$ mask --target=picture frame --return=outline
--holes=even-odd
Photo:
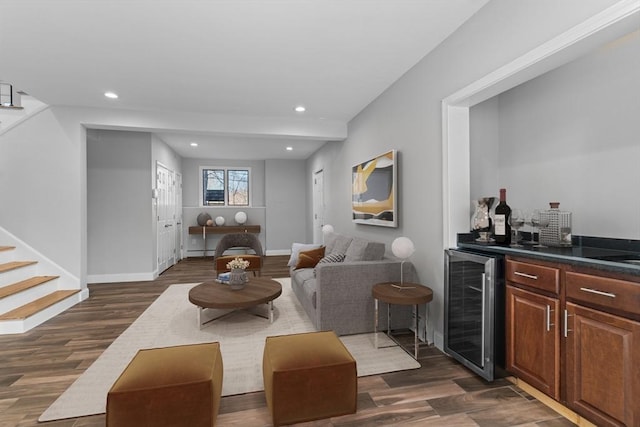
[[[356,223],[388,227],[398,227],[397,196],[397,150],[391,150],[363,162],[357,164],[352,167],[352,220]]]

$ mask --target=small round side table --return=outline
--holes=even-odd
[[[375,306],[374,330],[377,349],[377,343],[379,300],[387,303],[387,336],[402,347],[398,341],[391,335],[390,304],[405,305],[410,305],[415,306],[414,356],[412,355],[417,361],[419,346],[418,332],[419,324],[419,305],[429,303],[433,298],[433,292],[429,287],[416,283],[404,283],[400,284],[396,282],[385,282],[374,285],[372,290]],[[427,338],[427,331],[426,310],[425,313],[425,341]]]

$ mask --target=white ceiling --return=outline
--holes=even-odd
[[[3,0],[0,4],[0,79],[48,104],[145,110],[174,111],[281,119],[300,117],[292,110],[296,104],[307,106],[306,119],[348,122],[395,81],[485,4],[488,0],[82,0]],[[189,157],[220,157],[220,147],[225,147],[225,158],[245,155],[245,143],[254,148],[256,158],[284,157],[282,145],[294,146],[293,155],[304,159],[321,145],[323,141],[262,138],[255,140],[245,137],[162,132],[157,134],[182,155]],[[119,93],[119,100],[106,99],[102,94],[108,90]],[[200,145],[198,155],[187,144],[195,138]]]

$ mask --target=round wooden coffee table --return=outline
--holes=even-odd
[[[198,307],[198,322],[200,329],[206,324],[241,309],[250,309],[252,313],[258,316],[266,318],[273,322],[273,300],[282,294],[282,288],[280,283],[267,277],[250,277],[248,282],[244,288],[240,290],[232,290],[229,285],[216,282],[206,282],[192,288],[189,292],[189,301]],[[230,310],[222,314],[209,318],[205,318],[204,311],[207,309]],[[263,314],[251,309],[255,309],[262,304],[268,304],[268,315]]]

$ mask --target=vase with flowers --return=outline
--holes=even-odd
[[[248,280],[245,269],[250,265],[249,261],[244,260],[240,257],[235,257],[234,259],[228,262],[226,266],[230,271],[229,280],[229,284],[232,289],[236,290],[243,289],[245,285]]]

